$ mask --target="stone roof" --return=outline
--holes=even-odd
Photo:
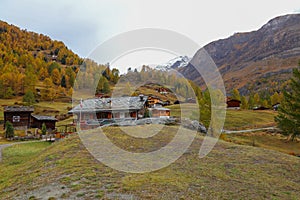
[[[34,115],[31,115],[32,117],[38,120],[43,121],[56,121],[58,120],[54,117],[50,116]]]
[[[148,98],[148,96],[138,96],[136,97],[125,97],[105,98],[99,98],[87,99],[82,102],[82,107],[80,104],[76,106],[71,110],[68,112],[71,113],[87,112],[106,111],[122,111],[126,110],[133,111],[142,109],[146,102]]]
[[[33,112],[34,110],[34,108],[29,106],[5,106],[4,108],[4,112]]]
[[[170,109],[162,107],[156,107],[152,108],[149,108],[149,110],[153,110],[166,111],[170,111]]]

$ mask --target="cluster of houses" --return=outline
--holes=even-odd
[[[164,118],[170,118],[170,109],[163,107],[167,105],[171,105],[169,101],[162,101],[159,97],[153,96],[149,96],[139,95],[141,96],[129,97],[107,97],[87,99],[83,101],[68,112],[68,113],[76,116],[74,123],[82,123],[87,124],[94,121],[109,120],[122,120],[126,119],[137,120],[145,117]],[[44,122],[48,130],[55,130],[57,119],[54,117],[33,114],[35,108],[27,106],[6,106],[4,109],[4,126],[7,121],[11,122],[15,129],[24,130],[31,128],[37,128],[41,129]]]
[[[145,117],[149,117],[170,118],[170,109],[162,107],[171,103],[162,101],[157,97],[153,96],[147,97],[149,96],[139,95],[139,96],[127,97],[98,98],[87,99],[81,102],[76,106],[68,113],[77,116],[75,123],[90,123],[94,121],[104,120],[111,119],[117,120],[128,119],[132,119],[137,120]]]
[[[162,101],[158,96],[150,96],[138,95],[140,96],[126,97],[107,97],[87,99],[82,101],[67,113],[72,114],[77,117],[75,117],[74,123],[87,124],[95,122],[98,122],[110,120],[136,120],[147,117],[158,118],[169,118],[171,113],[169,108],[164,107],[170,105],[170,101]],[[4,126],[6,121],[10,121],[16,129],[42,128],[42,123],[46,125],[47,129],[54,130],[56,127],[57,118],[53,117],[33,114],[35,108],[27,106],[6,106],[4,109]],[[227,109],[239,109],[240,107],[241,101],[233,99],[227,99]],[[196,100],[190,99],[185,103],[195,103]],[[274,109],[278,108],[278,104],[274,105]]]
[[[227,108],[230,109],[240,109],[241,103],[241,101],[239,100],[227,98],[226,104],[227,102]],[[269,108],[262,106],[257,106],[259,107],[254,107],[253,110],[270,110],[271,108]],[[281,103],[277,103],[273,105],[272,104],[272,108],[273,110],[277,111],[280,104]]]

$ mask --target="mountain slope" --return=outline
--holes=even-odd
[[[49,37],[45,35],[32,32],[26,30],[22,30],[18,27],[7,23],[0,20],[0,50],[1,60],[0,67],[11,62],[16,65],[20,64],[20,57],[27,56],[34,60],[38,58],[45,62],[55,61],[63,65],[76,65],[80,64],[81,60],[78,55],[74,53],[65,46],[63,42],[49,39]]]
[[[22,96],[29,91],[36,93],[35,96],[44,100],[52,100],[57,96],[63,96],[70,95],[75,80],[76,72],[83,60],[81,58],[66,47],[63,42],[52,40],[47,36],[21,29],[15,26],[2,21],[0,21],[0,98],[10,99],[18,96]],[[37,87],[39,91],[36,91]]]
[[[226,39],[215,41],[205,46],[204,48],[212,58],[218,67],[223,77],[227,90],[228,91],[234,88],[239,88],[242,93],[248,93],[249,89],[258,90],[269,86],[263,84],[264,81],[270,84],[279,85],[290,77],[291,69],[296,67],[300,58],[300,14],[293,14],[277,17],[271,20],[265,25],[258,30],[246,33],[237,33]],[[187,77],[201,85],[204,83],[198,73],[196,77],[191,65],[189,65],[179,70]]]

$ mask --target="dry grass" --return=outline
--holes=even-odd
[[[273,111],[263,111],[243,110],[227,110],[226,113],[226,118],[224,128],[228,130],[238,130],[255,128],[268,127],[275,126],[274,118],[277,114],[277,112]]]
[[[248,133],[232,134],[226,135],[226,136],[225,140],[238,144],[245,145],[254,146],[262,148],[274,150],[285,153],[290,154],[300,155],[300,142],[298,138],[296,141],[288,141],[286,136],[283,136],[279,134],[272,134],[265,132],[255,132],[253,133]]]
[[[226,109],[226,118],[224,126],[224,129],[229,130],[239,130],[257,128],[275,126],[274,118],[277,114],[277,112],[269,110],[265,111],[242,110],[232,110],[228,109],[227,111]],[[194,104],[182,104],[180,105],[172,105],[167,107],[171,109],[171,116],[179,117],[182,116],[181,111],[183,111],[184,115],[189,117],[192,119],[196,119],[195,112],[197,110],[197,106]]]
[[[197,136],[190,148],[182,157],[168,167],[154,172],[142,174],[133,174],[120,172],[107,167],[92,158],[80,141],[77,135],[51,145],[44,145],[30,154],[16,154],[29,148],[30,144],[24,144],[7,148],[4,153],[4,161],[0,165],[1,180],[0,185],[0,199],[22,199],[32,197],[47,199],[52,196],[58,199],[120,199],[125,198],[132,199],[298,199],[300,190],[299,173],[300,164],[299,158],[274,151],[246,146],[241,146],[230,143],[219,141],[211,153],[203,159],[199,159],[198,153],[203,137]],[[149,151],[159,148],[167,143],[173,138],[176,127],[165,127],[161,133],[148,140],[135,139],[126,135],[117,127],[104,128],[105,132],[114,143],[120,147],[134,152]],[[15,158],[23,156],[17,164],[13,164]],[[124,127],[125,131],[135,131],[131,129],[128,130]],[[147,126],[148,130],[152,126]],[[161,128],[157,126],[153,128]]]

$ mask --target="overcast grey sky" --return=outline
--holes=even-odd
[[[123,32],[141,28],[160,28],[175,31],[187,36],[202,46],[212,41],[219,39],[228,37],[236,32],[244,32],[258,29],[269,20],[277,16],[300,11],[300,1],[296,0],[275,1],[273,0],[254,0],[250,1],[232,0],[223,1],[211,0],[207,1],[193,0],[178,1],[172,0],[153,0],[149,1],[137,0],[88,0],[84,1],[74,0],[53,0],[49,1],[33,0],[1,0],[0,4],[1,8],[0,19],[16,25],[25,29],[48,35],[54,39],[61,40],[71,49],[82,57],[86,57],[97,45],[113,36]]]

